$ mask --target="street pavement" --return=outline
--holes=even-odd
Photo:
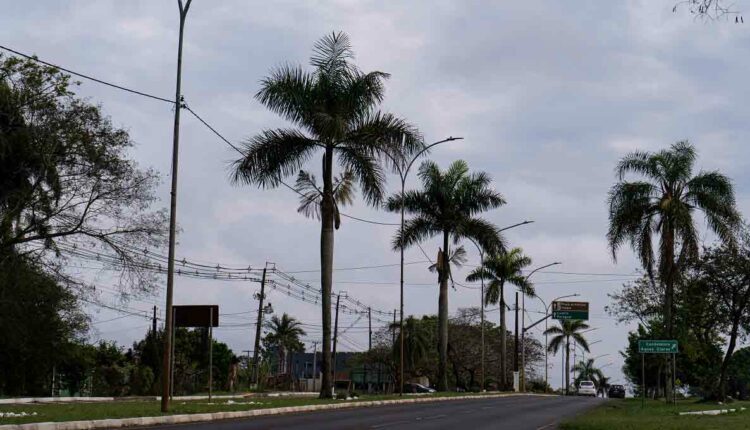
[[[204,430],[244,430],[277,429],[293,430],[366,429],[449,429],[470,430],[479,429],[552,430],[563,420],[602,403],[602,399],[577,397],[539,396],[514,396],[510,397],[476,400],[460,400],[383,406],[257,417],[237,420],[230,420],[155,427],[153,429]]]

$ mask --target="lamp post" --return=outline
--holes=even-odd
[[[480,277],[481,286],[480,299],[481,330],[481,367],[480,378],[482,389],[484,392],[485,370],[485,302],[484,277]],[[522,222],[505,227],[498,230],[498,233],[510,229],[532,223],[535,221],[524,220]],[[484,250],[475,240],[471,239],[469,240],[476,246],[480,256],[480,268],[484,261]]]
[[[545,310],[545,316],[548,316],[545,319],[545,382],[545,393],[548,386],[548,371],[549,367],[548,362],[548,334],[547,334],[549,315],[549,307],[556,301],[564,298],[575,297],[581,296],[577,292],[575,294],[566,295],[558,297],[553,299],[549,306],[546,303],[540,296],[536,295],[534,296],[537,298],[543,303]]]
[[[522,301],[521,322],[521,357],[520,378],[520,391],[525,393],[525,332],[524,328],[525,324],[525,298],[526,294],[524,292],[521,296]],[[531,271],[525,278],[526,282],[535,272],[555,265],[563,264],[560,262],[554,262],[536,268]]]
[[[403,333],[404,323],[404,245],[402,240],[400,246],[400,321],[399,328],[400,332],[399,377],[399,395],[403,396],[404,357],[404,337]],[[412,157],[410,160],[403,158],[396,158],[387,152],[385,153],[393,162],[394,167],[399,175],[401,182],[401,195],[403,196],[405,189],[405,183],[409,172],[415,161],[423,154],[436,145],[447,142],[464,139],[461,137],[451,137],[438,141],[426,146]],[[404,205],[402,200],[400,211],[400,231],[403,232],[404,226]],[[402,144],[406,137],[405,134],[402,139]]]

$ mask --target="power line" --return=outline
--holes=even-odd
[[[71,70],[52,63],[47,62],[40,59],[35,56],[28,55],[13,49],[0,45],[0,49],[4,50],[38,63],[53,67],[79,77],[124,91],[164,102],[174,105],[174,101],[169,99],[146,93],[92,77],[92,76],[77,72]]]

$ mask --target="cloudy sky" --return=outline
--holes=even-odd
[[[452,135],[466,139],[437,147],[429,156],[443,166],[461,157],[474,169],[488,171],[509,203],[486,216],[500,227],[531,219],[535,223],[506,232],[511,246],[520,246],[540,265],[561,260],[554,273],[535,273],[538,294],[546,301],[577,292],[590,304],[594,355],[611,354],[597,362],[622,381],[620,353],[630,326],[620,325],[605,313],[608,296],[638,269],[630,250],[624,248],[615,265],[606,247],[606,193],[614,181],[613,166],[622,155],[633,149],[655,150],[689,138],[700,151],[699,169],[720,169],[735,180],[741,211],[750,212],[747,135],[748,27],[724,21],[708,23],[694,21],[685,11],[672,13],[673,1],[573,2],[543,1],[506,2],[292,1],[264,2],[195,0],[190,10],[185,37],[183,92],[189,105],[231,140],[239,142],[263,129],[286,124],[251,98],[270,69],[285,62],[307,64],[314,40],[338,29],[350,34],[360,68],[366,71],[378,70],[391,73],[383,109],[401,115],[419,127],[428,143]],[[231,186],[226,169],[236,154],[187,114],[183,119],[180,161],[179,220],[182,230],[176,255],[200,262],[260,266],[269,261],[286,271],[315,270],[319,264],[319,224],[296,213],[297,199],[291,191]],[[27,2],[2,0],[0,43],[81,72],[169,98],[174,91],[178,15],[175,1],[116,1]],[[173,111],[167,105],[84,81],[77,93],[102,106],[115,123],[129,130],[137,145],[131,154],[141,165],[158,169],[165,176],[159,194],[167,207]],[[215,334],[238,353],[252,348],[256,284],[177,280],[175,303],[218,303],[232,326],[216,329]],[[345,219],[336,236],[336,268],[398,264],[398,255],[389,248],[394,228]],[[335,271],[335,290],[344,290],[373,307],[390,310],[398,307],[398,266],[375,269]],[[437,312],[437,286],[425,263],[407,265],[406,313],[418,315]],[[95,325],[94,338],[113,339],[126,346],[143,335],[150,322],[137,316]],[[320,336],[318,308],[272,291],[269,298],[277,312],[288,312],[308,324],[308,346]],[[350,327],[342,350],[360,350],[367,345],[366,320],[342,316],[342,327]],[[461,287],[450,292],[450,310],[479,304],[479,290]],[[368,208],[360,201],[346,211],[351,215],[388,223],[398,222],[396,215]],[[163,294],[133,299],[127,307],[146,310],[155,304],[163,309]],[[117,317],[115,312],[91,307],[94,322]],[[559,357],[551,359],[551,384],[559,386],[560,368]],[[406,253],[407,263],[426,260],[417,248]],[[297,275],[312,285],[319,285],[317,272]],[[423,245],[430,257],[437,252],[437,240]],[[530,311],[541,311],[540,300],[528,300]],[[467,244],[472,264],[480,259],[471,244]],[[91,274],[107,289],[107,274]],[[102,289],[101,301],[115,303],[112,295]],[[497,311],[487,316],[496,322]]]

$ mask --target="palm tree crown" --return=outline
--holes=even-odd
[[[280,318],[275,315],[266,324],[266,328],[270,331],[266,337],[267,341],[278,349],[279,359],[279,370],[284,371],[292,364],[287,360],[288,353],[303,350],[303,345],[300,338],[307,333],[302,329],[301,322],[285,313]]]
[[[435,162],[429,161],[423,162],[419,170],[419,177],[422,183],[422,189],[418,191],[409,191],[395,195],[387,200],[386,207],[389,211],[397,212],[402,209],[414,217],[405,222],[403,229],[398,232],[394,240],[394,248],[407,247],[435,236],[442,235],[443,245],[438,253],[438,259],[435,265],[440,286],[438,320],[439,349],[438,390],[447,390],[448,297],[448,281],[451,277],[451,264],[459,264],[463,261],[465,253],[459,245],[462,239],[472,239],[490,253],[504,251],[503,241],[496,227],[477,215],[481,213],[505,204],[504,198],[490,187],[491,178],[484,172],[470,174],[467,163],[460,160],[455,162],[445,171],[441,171]],[[451,244],[457,247],[451,252]]]
[[[577,373],[576,382],[577,383],[583,380],[590,380],[596,383],[604,376],[601,370],[595,367],[594,363],[595,359],[590,358],[585,361],[580,361],[574,365],[572,370]]]
[[[666,247],[681,243],[677,261],[681,263],[698,254],[698,236],[693,218],[696,209],[702,211],[710,229],[724,241],[732,241],[734,229],[739,225],[740,217],[735,207],[735,198],[731,180],[717,171],[701,172],[692,176],[696,155],[694,147],[687,142],[678,142],[668,149],[653,153],[637,151],[625,156],[619,163],[616,169],[619,180],[612,188],[609,195],[609,210],[610,228],[607,236],[614,259],[620,246],[627,242],[635,249],[644,268],[651,273],[655,262],[652,240],[653,233],[661,233],[661,247],[658,260],[659,276],[664,280],[669,279],[675,263],[674,258],[668,258]],[[640,175],[644,179],[635,181],[626,181],[625,176],[629,173]]]
[[[384,97],[384,82],[389,75],[379,71],[363,73],[352,63],[353,53],[348,37],[342,33],[334,33],[316,42],[311,60],[313,71],[307,72],[300,66],[281,66],[264,79],[255,98],[271,110],[292,123],[294,127],[264,130],[245,143],[242,157],[232,164],[231,178],[234,183],[253,184],[266,188],[278,187],[287,176],[298,174],[295,190],[301,197],[299,212],[321,220],[320,250],[321,254],[322,366],[321,397],[329,398],[333,396],[331,354],[331,302],[334,232],[341,224],[339,207],[352,202],[354,185],[358,186],[368,204],[379,205],[385,197],[385,168],[425,147],[416,128],[392,114],[380,112],[377,107]],[[322,185],[318,185],[313,174],[300,169],[318,152],[322,152]],[[334,176],[334,157],[342,173]]]
[[[508,283],[515,286],[521,291],[528,296],[534,296],[535,292],[533,286],[522,272],[524,269],[532,264],[531,258],[523,254],[522,248],[514,248],[505,253],[499,253],[491,255],[485,258],[481,265],[468,274],[467,279],[470,283],[483,279],[490,281],[487,287],[484,300],[486,304],[496,304],[500,301],[501,291],[504,285]]]

